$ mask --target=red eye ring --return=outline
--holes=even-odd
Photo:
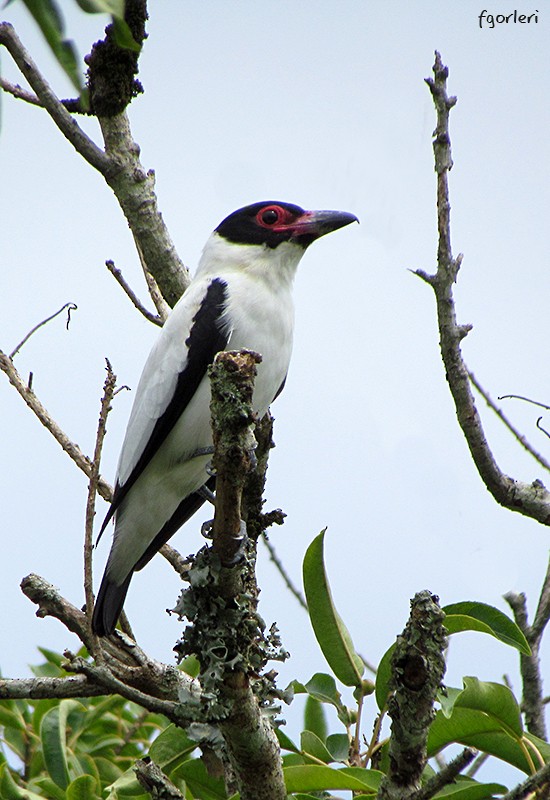
[[[263,208],[256,214],[256,221],[261,227],[268,228],[272,228],[278,224],[285,221],[285,211],[280,206],[272,205]]]

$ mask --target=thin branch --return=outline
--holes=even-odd
[[[177,573],[183,578],[187,577],[190,567],[190,561],[182,556],[179,551],[169,544],[165,544],[160,548],[159,552],[168,562]]]
[[[509,592],[503,596],[511,608],[517,625],[523,633],[529,644],[531,651],[531,655],[520,654],[520,668],[523,692],[522,701],[522,709],[525,716],[526,726],[529,732],[541,738],[546,739],[545,711],[543,700],[543,685],[540,667],[539,651],[543,628],[540,629],[540,635],[535,635],[533,628],[529,625],[526,598],[523,593]],[[544,586],[548,589],[549,576],[547,572]]]
[[[541,591],[535,617],[531,629],[534,637],[539,641],[541,641],[544,631],[550,619],[550,559]]]
[[[16,354],[20,351],[23,346],[38,329],[45,325],[67,309],[67,318],[66,327],[68,331],[71,318],[71,312],[77,310],[77,305],[72,302],[65,303],[60,309],[34,326],[19,343],[9,355],[9,359],[13,359]]]
[[[0,43],[5,46],[47,112],[65,137],[85,160],[107,178],[112,176],[116,171],[116,163],[100,148],[95,144],[79,126],[74,118],[64,106],[42,75],[28,52],[23,46],[12,25],[3,21],[0,25]]]
[[[306,601],[301,591],[295,586],[278,556],[275,549],[266,535],[265,534],[262,538],[264,544],[268,551],[271,560],[279,572],[287,588],[295,597],[302,608],[306,611],[308,610]]]
[[[508,399],[518,399],[545,409],[546,410],[550,410],[550,406],[548,405],[524,396],[515,394],[508,394],[506,395],[502,395],[498,397],[499,400]]]
[[[538,789],[548,788],[550,781],[550,762],[533,775],[529,777],[522,783],[509,792],[504,795],[500,800],[521,800],[533,793]]]
[[[450,225],[450,207],[448,183],[448,173],[452,166],[451,146],[449,131],[449,112],[456,102],[456,98],[447,96],[448,69],[443,65],[440,54],[436,52],[433,77],[426,80],[432,95],[437,114],[437,126],[434,134],[433,147],[437,177],[438,261],[437,271],[434,276],[417,269],[416,274],[431,285],[436,297],[441,351],[446,375],[455,405],[458,420],[465,437],[478,473],[496,501],[504,507],[535,519],[545,525],[550,525],[550,494],[539,480],[529,484],[511,478],[501,471],[492,453],[486,438],[470,386],[468,371],[461,354],[461,342],[472,326],[457,324],[452,285],[456,282],[462,259],[460,255],[455,259],[452,255]]]
[[[117,268],[112,260],[107,260],[105,263],[107,268],[119,284],[131,301],[137,310],[149,321],[156,325],[161,326],[163,325],[163,321],[160,316],[154,314],[147,309],[141,302],[124,278],[120,269]]]
[[[476,389],[481,395],[487,404],[509,430],[526,451],[532,455],[544,469],[550,471],[550,463],[540,454],[533,448],[524,435],[522,435],[508,419],[504,413],[495,403],[477,380],[472,372],[468,370],[468,375],[471,382]],[[499,397],[499,399],[512,396],[510,395]]]
[[[10,358],[0,350],[0,370],[6,374],[10,382],[14,387],[45,428],[51,433],[62,448],[82,471],[90,478],[92,473],[93,464],[89,457],[84,454],[77,445],[70,439],[53,419],[29,386],[23,381]],[[105,501],[112,502],[112,488],[103,478],[98,477],[98,492]]]
[[[17,99],[20,99],[32,105],[43,107],[42,103],[35,94],[24,89],[18,84],[14,84],[8,81],[4,78],[0,76],[0,88],[7,93],[10,94]]]
[[[93,541],[93,528],[95,513],[95,501],[98,488],[99,472],[102,448],[106,432],[107,417],[110,410],[110,405],[114,394],[116,382],[116,376],[113,372],[110,362],[106,358],[106,365],[107,375],[105,380],[97,431],[86,505],[84,553],[84,589],[87,614],[91,629],[91,620],[94,603],[92,565]]]
[[[454,781],[463,770],[476,758],[478,752],[475,748],[466,747],[461,753],[442,768],[440,772],[435,775],[427,781],[419,792],[414,794],[411,800],[429,800],[443,788]]]
[[[155,278],[149,269],[147,263],[142,247],[138,239],[134,237],[136,247],[144,275],[148,288],[150,296],[157,310],[160,320],[161,326],[167,319],[171,310],[170,306],[166,301]]]

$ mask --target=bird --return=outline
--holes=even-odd
[[[338,211],[309,211],[288,202],[264,201],[245,206],[228,215],[208,237],[193,279],[167,319],[147,359],[138,384],[119,459],[112,502],[99,533],[100,538],[111,519],[115,519],[113,541],[93,610],[92,629],[99,636],[110,635],[115,629],[134,572],[142,569],[175,532],[200,508],[216,480],[208,471],[212,447],[210,423],[210,388],[207,370],[219,351],[247,349],[261,353],[262,361],[258,366],[252,402],[254,412],[261,418],[285,385],[291,355],[294,321],[292,284],[299,263],[309,245],[322,236],[359,220],[354,214]]]

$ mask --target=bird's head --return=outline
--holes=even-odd
[[[284,202],[264,201],[247,206],[234,212],[223,220],[206,243],[196,275],[212,274],[221,276],[238,273],[252,275],[274,287],[291,286],[298,265],[307,247],[315,240],[325,234],[358,220],[353,214],[337,211],[307,211],[298,206]]]
[[[290,242],[301,246],[304,250],[316,239],[328,233],[358,220],[352,213],[337,211],[307,211],[294,204],[274,201],[264,201],[247,206],[237,210],[224,219],[216,229],[216,233],[227,241],[240,245],[263,245],[273,250],[283,243]]]

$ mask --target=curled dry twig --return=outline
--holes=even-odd
[[[9,355],[9,359],[13,359],[23,346],[38,329],[45,325],[59,315],[67,308],[67,314],[66,329],[69,329],[71,318],[71,312],[77,310],[77,305],[72,302],[67,302],[58,310],[37,324],[32,328],[12,351]]]

